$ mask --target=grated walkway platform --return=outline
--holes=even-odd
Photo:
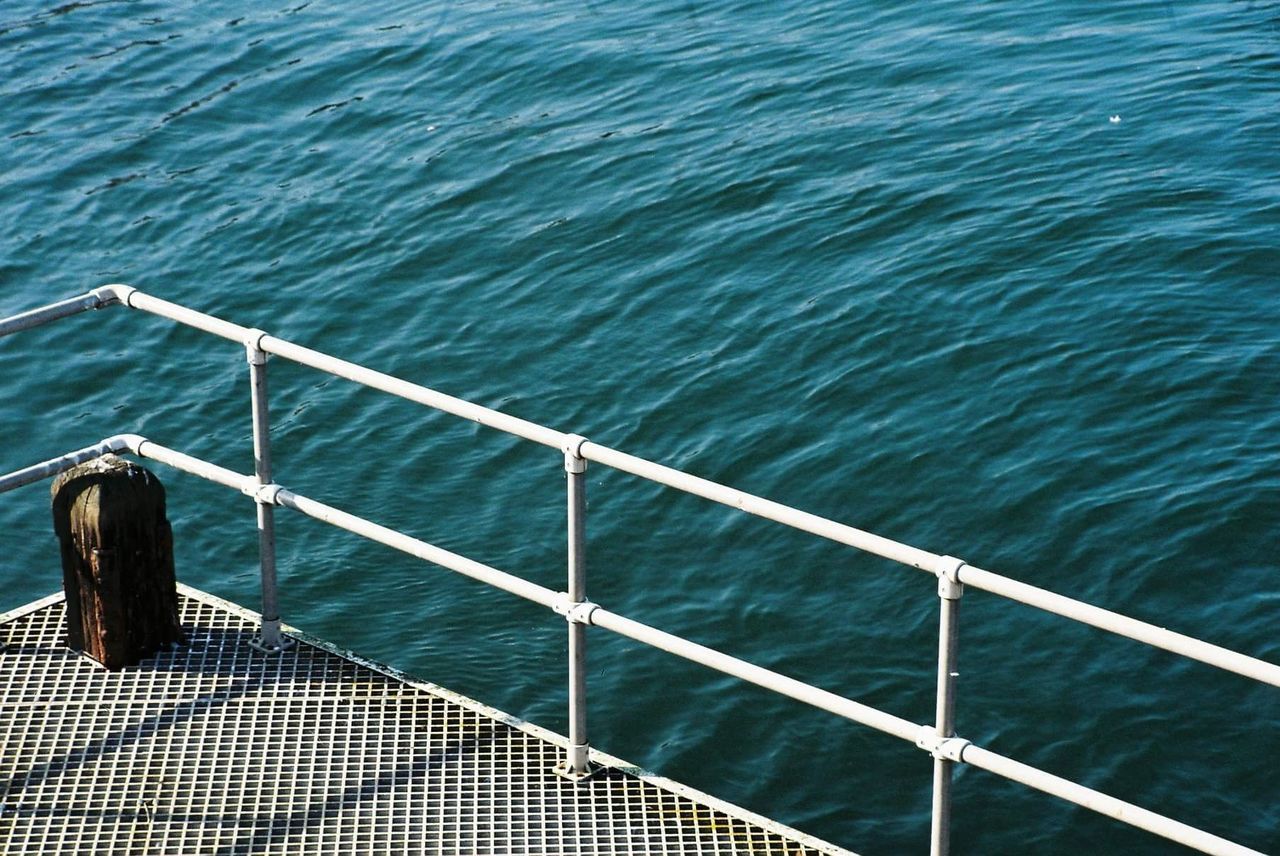
[[[300,634],[297,647],[279,656],[264,655],[246,644],[256,630],[255,614],[184,586],[181,601],[189,645],[115,673],[64,647],[63,607],[60,594],[0,616],[0,792],[0,852],[8,854],[308,854],[331,853],[426,854],[844,854],[848,852],[601,755],[609,766],[584,783],[572,783],[552,773],[563,739],[428,683],[418,682]]]

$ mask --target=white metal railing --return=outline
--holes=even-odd
[[[931,854],[949,852],[950,788],[954,764],[967,763],[1172,840],[1213,854],[1257,854],[1248,848],[977,746],[953,732],[959,603],[967,585],[1280,688],[1280,666],[977,568],[953,557],[935,554],[621,452],[591,441],[505,414],[164,300],[123,285],[110,286],[0,320],[0,337],[93,309],[121,305],[164,317],[244,345],[250,369],[255,474],[243,475],[130,434],[115,435],[95,445],[0,476],[0,494],[110,452],[128,452],[236,489],[254,499],[257,511],[262,582],[262,626],[255,644],[267,652],[282,651],[289,641],[281,636],[277,594],[273,513],[275,506],[286,507],[553,609],[567,620],[569,635],[569,749],[557,769],[572,779],[591,774],[586,724],[585,627],[601,627],[914,743],[934,758]],[[940,606],[936,712],[933,724],[924,726],[832,693],[614,613],[586,599],[585,472],[589,460],[925,571],[937,577]],[[267,355],[275,355],[562,451],[568,487],[568,590],[560,593],[290,491],[272,480],[266,376]]]

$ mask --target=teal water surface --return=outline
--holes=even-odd
[[[232,3],[83,2],[59,6],[12,0],[0,7],[0,316],[116,281],[612,446],[1278,663],[1280,482],[1280,9],[1264,2],[958,4],[658,2]],[[1280,852],[1280,697],[1275,690],[971,591],[962,606],[958,731],[986,747],[1261,849]],[[590,472],[590,596],[609,608],[921,723],[932,719],[937,597],[930,577],[593,466]],[[591,736],[598,747],[865,854],[920,853],[927,847],[930,763],[916,748],[597,631],[591,633]],[[270,365],[277,478],[294,489],[558,589],[566,556],[560,455],[277,360]],[[534,607],[313,522],[280,515],[281,568],[286,621],[559,731],[564,731],[564,623]],[[118,308],[0,341],[0,419],[5,471],[128,430],[245,472],[252,467],[245,362],[239,347]],[[959,771],[953,840],[960,853],[1174,853],[1181,849],[975,769]],[[256,541],[245,499],[164,471],[183,581],[255,606]],[[60,584],[43,486],[4,497],[0,609],[30,601]]]

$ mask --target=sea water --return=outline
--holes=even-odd
[[[1280,195],[1280,9],[1268,2],[933,4],[558,0],[539,2],[36,3],[12,0],[0,6],[0,315],[117,281],[565,431],[1269,660],[1280,661]],[[971,590],[962,601],[957,712],[959,733],[991,749],[1266,851],[1280,849],[1280,697],[1275,690]],[[929,576],[595,466],[589,475],[589,596],[606,607],[918,722],[931,722],[938,604]],[[592,744],[864,854],[921,853],[928,839],[930,759],[909,745],[596,630],[589,634]],[[277,480],[298,491],[555,588],[565,585],[564,481],[560,454],[274,359],[270,366]],[[565,730],[564,623],[542,609],[283,511],[279,516],[283,616],[295,625],[559,731]],[[0,469],[8,470],[129,430],[244,472],[252,469],[246,368],[241,347],[118,308],[0,341]],[[1175,846],[972,768],[956,777],[954,843],[961,853],[1167,853]],[[183,581],[251,606],[258,604],[253,514],[242,497],[163,468]],[[42,485],[3,497],[2,609],[56,590],[61,579]]]

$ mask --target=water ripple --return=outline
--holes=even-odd
[[[5,184],[0,190],[0,314],[118,280],[620,448],[1275,660],[1274,538],[1280,506],[1280,355],[1277,80],[1280,22],[1268,4],[1224,2],[900,8],[832,3],[487,4],[287,4],[182,10],[149,2],[6,6],[0,26]],[[928,578],[602,470],[590,471],[592,596],[611,607],[922,722],[930,718],[936,596]],[[1258,759],[1276,755],[1274,697],[1169,658],[977,594],[965,600],[960,729],[1000,751],[1274,850],[1277,795]],[[866,853],[919,851],[928,832],[928,774],[914,751],[613,639],[593,640],[593,729],[602,747]],[[559,588],[564,557],[562,476],[557,456],[276,361],[271,364],[280,477],[320,497]],[[305,628],[562,729],[561,632],[505,597],[306,523],[281,521],[287,616]],[[8,341],[0,351],[0,387],[13,465],[133,429],[234,467],[250,465],[242,354],[156,321],[106,313]],[[955,839],[963,852],[1164,852],[1156,841],[965,771]],[[170,480],[183,579],[253,604],[253,537],[231,500],[175,476]],[[57,587],[38,496],[13,511],[15,568],[0,589],[12,605]],[[821,746],[822,776],[798,746]]]

